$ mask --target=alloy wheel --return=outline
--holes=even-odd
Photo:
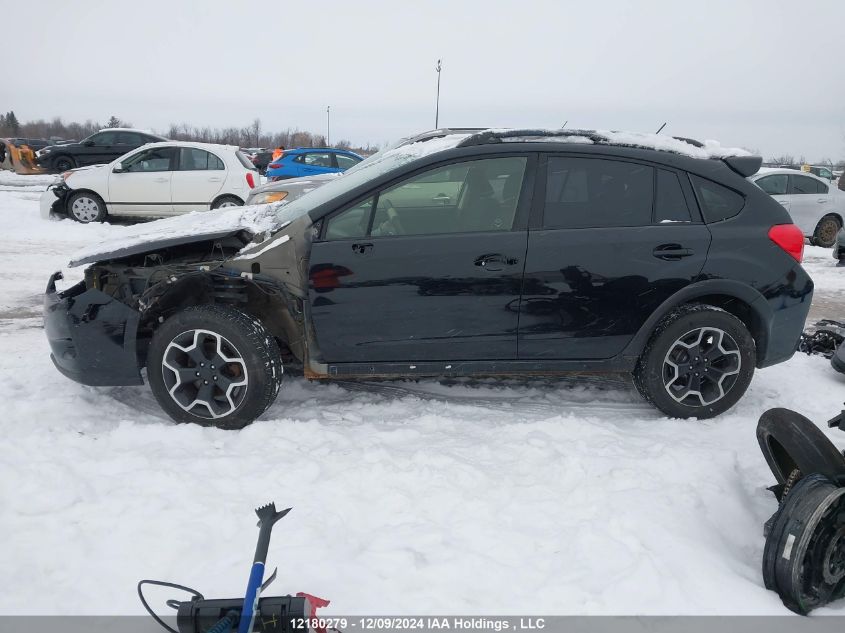
[[[676,340],[670,347],[665,357],[662,370],[664,387],[671,397],[680,404],[696,407],[712,405],[723,398],[735,384],[741,368],[741,355],[736,341],[725,331],[715,327],[702,327],[688,332]]]
[[[183,409],[196,416],[208,419],[216,419],[230,414],[238,408],[245,398],[248,387],[248,373],[245,361],[240,353],[230,341],[216,333],[208,330],[197,329],[184,332],[176,336],[167,346],[162,361],[162,376],[170,397]]]
[[[100,216],[100,208],[97,201],[90,197],[84,196],[79,196],[73,202],[71,208],[71,212],[75,218],[81,222],[86,223],[94,221]]]

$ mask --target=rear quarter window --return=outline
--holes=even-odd
[[[240,151],[236,151],[235,153],[240,163],[247,169],[252,171],[256,171],[257,169],[255,165]]]
[[[706,223],[719,222],[734,217],[740,213],[745,203],[745,197],[735,191],[712,181],[691,174],[690,177],[697,199]]]

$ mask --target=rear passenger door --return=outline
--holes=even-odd
[[[223,187],[227,174],[224,162],[215,154],[198,148],[180,147],[178,169],[174,171],[171,185],[173,209],[176,213],[210,209],[211,203]]]
[[[831,210],[832,203],[828,185],[815,178],[799,174],[790,175],[790,206],[789,211],[793,221],[802,231],[805,236],[811,236],[815,231],[817,225],[821,218]]]
[[[332,152],[307,152],[296,157],[293,161],[297,164],[299,176],[306,176],[338,171],[333,160]]]
[[[550,155],[543,161],[534,198],[519,320],[518,351],[519,359],[607,359],[619,354],[657,307],[670,296],[696,279],[704,265],[710,242],[710,232],[702,222],[686,175],[669,169],[621,159]]]

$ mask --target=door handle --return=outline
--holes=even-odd
[[[818,200],[817,198],[817,203],[823,204],[827,202],[827,199],[825,198],[819,198]]]
[[[210,182],[219,182],[223,179],[219,177],[211,177],[207,179]]]
[[[474,264],[488,271],[493,272],[501,271],[505,266],[514,266],[519,262],[519,258],[513,258],[507,257],[501,254],[486,254],[480,256],[475,259]]]
[[[169,180],[165,177],[154,178],[154,182],[158,182],[161,183],[166,182]]]
[[[695,252],[691,249],[685,248],[679,244],[665,244],[657,247],[653,250],[653,256],[667,261],[676,260],[686,257],[692,256]]]
[[[372,251],[373,247],[373,243],[352,243],[352,249],[354,253],[361,255]]]
[[[451,197],[447,195],[443,194],[439,194],[431,198],[432,202],[441,202],[445,205],[449,203],[451,201]]]

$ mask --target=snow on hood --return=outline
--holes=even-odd
[[[118,237],[102,241],[77,251],[71,259],[69,266],[73,267],[106,259],[117,254],[124,255],[146,252],[148,246],[156,245],[160,246],[201,241],[208,239],[213,239],[244,230],[254,235],[278,228],[279,223],[274,209],[279,205],[265,204],[245,207],[228,208],[210,211],[194,212],[183,215],[125,227],[113,227],[122,230]]]

